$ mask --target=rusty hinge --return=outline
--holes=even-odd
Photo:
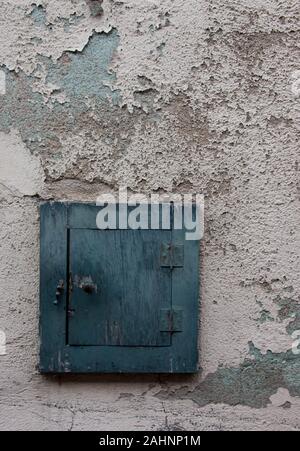
[[[176,332],[181,332],[183,329],[183,310],[178,308],[175,308],[171,309],[161,309],[160,314],[160,331],[163,332],[167,332],[171,333]]]
[[[162,243],[161,248],[161,254],[160,259],[161,267],[168,267],[172,268],[183,267],[184,265],[184,245],[180,244],[166,243]]]

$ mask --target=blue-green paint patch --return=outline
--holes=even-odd
[[[32,4],[32,9],[30,15],[32,18],[34,22],[37,27],[45,27],[46,25],[47,18],[47,14],[46,10],[42,5]]]
[[[300,330],[300,304],[298,300],[292,297],[288,296],[278,296],[275,298],[275,302],[279,307],[278,318],[282,321],[286,319],[291,319],[291,321],[287,327],[287,331],[290,335],[296,330]]]
[[[82,52],[66,52],[55,65],[50,58],[42,57],[40,62],[49,69],[48,81],[58,86],[58,90],[64,91],[68,99],[67,103],[61,104],[57,102],[47,104],[44,97],[33,90],[33,85],[36,79],[34,75],[28,76],[22,71],[17,72],[8,70],[4,65],[0,68],[6,72],[6,95],[0,96],[0,130],[7,132],[13,128],[18,129],[23,140],[32,151],[50,152],[52,158],[60,155],[60,147],[61,137],[75,129],[82,129],[86,131],[94,128],[101,129],[100,123],[109,117],[112,122],[117,124],[106,132],[113,135],[119,127],[120,114],[123,118],[123,122],[127,122],[126,112],[111,104],[116,102],[119,96],[119,92],[114,92],[105,84],[114,81],[115,77],[109,70],[109,65],[114,51],[119,42],[116,30],[108,34],[94,33]],[[92,112],[94,120],[89,117]]]
[[[200,406],[204,406],[210,404],[222,403],[234,406],[237,405],[246,405],[255,408],[259,408],[266,407],[270,402],[270,396],[274,395],[279,388],[287,388],[292,396],[300,396],[300,355],[295,355],[290,351],[286,353],[273,353],[269,350],[266,354],[262,354],[258,349],[254,347],[253,343],[249,343],[249,348],[250,358],[248,358],[238,367],[221,367],[214,373],[209,375],[198,385],[192,391],[189,386],[173,391],[161,391],[157,396],[163,399],[177,398],[182,399],[191,399]]]
[[[70,101],[79,104],[87,100],[103,101],[111,99],[114,104],[118,102],[120,95],[119,91],[113,91],[109,86],[113,85],[116,75],[108,70],[114,53],[119,43],[119,37],[115,29],[108,34],[102,33],[94,33],[85,47],[81,52],[76,51],[74,52],[68,51],[63,54],[56,64],[50,63],[48,69],[47,82],[54,84],[64,93]]]
[[[258,321],[263,324],[264,323],[268,321],[273,322],[274,322],[274,318],[272,317],[270,312],[267,310],[262,310],[260,313],[260,317]]]

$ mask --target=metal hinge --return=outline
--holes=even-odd
[[[166,243],[162,243],[161,248],[161,254],[160,259],[161,267],[168,267],[172,268],[183,267],[184,265],[184,245],[180,244]]]
[[[171,309],[161,309],[160,314],[160,331],[163,332],[167,332],[171,333],[176,332],[181,332],[183,329],[183,310],[178,308],[175,308]]]

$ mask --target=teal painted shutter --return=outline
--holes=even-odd
[[[40,372],[46,373],[192,373],[198,370],[198,313],[199,241],[185,241],[185,230],[175,230],[171,227],[159,230],[97,230],[96,218],[100,208],[92,204],[58,203],[45,203],[41,208],[40,335],[41,339],[40,362]]]

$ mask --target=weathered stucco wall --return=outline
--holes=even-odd
[[[0,5],[0,201],[0,327],[7,335],[7,354],[0,357],[0,429],[78,430],[175,429],[300,429],[300,356],[292,353],[292,333],[300,328],[300,224],[298,147],[300,93],[299,4],[297,0],[120,0],[89,1],[80,0],[1,0]],[[43,199],[95,200],[100,193],[117,191],[123,184],[136,193],[204,192],[206,200],[206,233],[201,248],[201,273],[202,319],[200,332],[201,374],[192,377],[136,376],[44,377],[37,372],[38,353],[39,205]]]

